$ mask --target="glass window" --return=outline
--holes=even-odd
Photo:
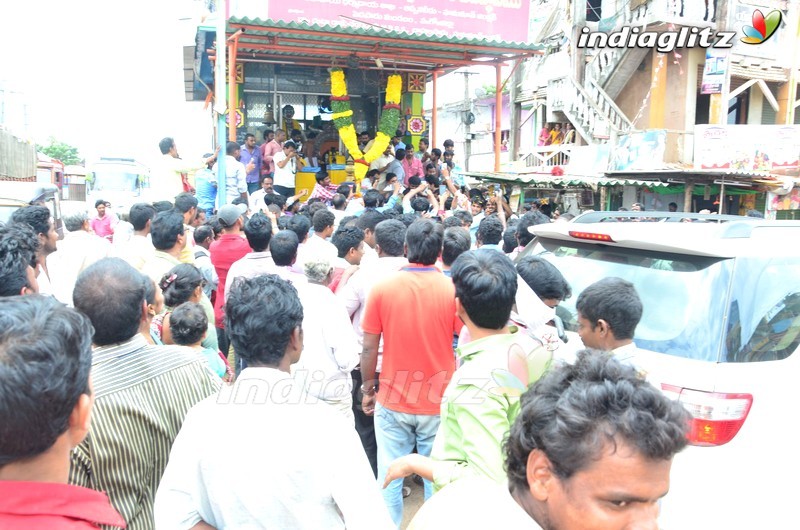
[[[578,244],[566,246],[554,242],[545,244],[543,257],[549,260],[560,270],[572,287],[574,296],[561,303],[557,311],[564,321],[566,330],[577,331],[577,317],[575,306],[578,296],[589,285],[605,277],[615,276],[633,282],[644,305],[643,317],[635,331],[635,344],[644,349],[687,358],[716,361],[720,358],[726,300],[733,269],[733,260],[724,260],[622,249],[612,249],[589,244]]]
[[[120,170],[99,170],[95,172],[94,191],[126,191],[135,192],[139,186],[139,176],[137,173]]]
[[[726,361],[731,362],[755,362],[784,359],[793,353],[800,343],[800,262],[796,259],[782,257],[776,258],[739,258],[736,264],[735,279],[733,283],[726,344]]]

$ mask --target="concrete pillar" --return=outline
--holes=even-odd
[[[796,91],[794,78],[793,80],[791,75],[790,80],[785,83],[781,84],[777,92],[776,98],[778,102],[779,108],[778,112],[776,114],[776,124],[791,124],[793,119],[793,105],[795,100],[794,96]]]
[[[694,183],[688,181],[685,186],[683,210],[683,212],[693,212],[693,199]]]
[[[769,105],[769,102],[765,102],[763,94],[760,87],[753,85],[749,91],[748,109],[747,124],[754,125],[761,124],[761,120],[763,107],[764,104]]]

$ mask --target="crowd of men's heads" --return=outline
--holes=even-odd
[[[0,415],[5,433],[0,444],[0,467],[54,451],[66,454],[88,434],[92,391],[89,378],[93,348],[125,343],[139,332],[155,300],[154,282],[119,258],[104,258],[85,269],[76,280],[72,310],[45,296],[15,296],[37,293],[36,273],[43,257],[55,250],[56,232],[48,208],[31,206],[16,211],[10,224],[0,226],[0,379]],[[576,363],[551,369],[522,396],[520,413],[503,445],[511,494],[534,507],[552,527],[581,527],[581,515],[597,508],[598,497],[609,503],[631,499],[651,507],[666,493],[671,457],[686,445],[687,412],[610,355],[588,350],[580,353]],[[333,212],[320,203],[305,205],[296,215],[280,217],[280,230],[274,233],[272,219],[259,212],[245,218],[243,207],[228,205],[193,231],[194,242],[206,247],[222,233],[241,230],[255,253],[269,250],[276,266],[292,266],[297,259],[299,245],[310,237],[330,237],[339,258],[358,266],[368,245],[382,257],[405,257],[412,263],[430,267],[440,260],[450,271],[455,288],[456,312],[463,322],[488,330],[501,330],[510,320],[520,281],[528,285],[546,306],[554,307],[573,294],[567,281],[548,260],[531,255],[515,262],[491,247],[473,250],[468,228],[473,221],[472,213],[461,210],[443,221],[391,210],[379,213],[380,193],[366,193],[363,215],[337,220]],[[224,324],[237,355],[251,366],[287,367],[298,360],[303,349],[303,307],[295,287],[275,274],[235,280],[226,298]],[[580,334],[585,346],[607,350],[621,341],[631,340],[644,307],[631,283],[619,278],[606,278],[583,290],[576,301]],[[159,284],[166,304],[175,309],[171,316],[171,331],[176,344],[195,346],[204,338],[209,321],[195,298],[205,279],[193,265],[180,265]],[[194,196],[180,194],[172,205],[136,204],[128,216],[136,234],[149,234],[155,249],[168,252],[183,246],[198,206]],[[550,220],[543,212],[534,209],[505,231],[498,215],[484,216],[477,228],[478,246],[520,247],[531,243],[530,227]],[[326,285],[333,269],[328,262],[310,260],[304,267],[311,282]],[[637,482],[617,472],[630,462],[665,480]],[[67,230],[81,230],[87,218],[79,215],[66,219]],[[30,381],[48,381],[48,385],[34,385]],[[611,509],[603,517],[616,517]]]

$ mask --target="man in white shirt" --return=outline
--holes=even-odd
[[[216,528],[291,528],[295,529],[346,528],[353,530],[390,529],[391,523],[366,459],[351,425],[331,407],[305,394],[289,373],[290,367],[298,361],[303,350],[303,308],[295,289],[275,275],[265,275],[235,283],[224,309],[233,347],[248,364],[234,384],[196,405],[189,413],[175,442],[155,500],[156,528],[187,529],[204,524]],[[234,447],[250,456],[246,465],[231,465],[229,459],[219,457],[219,447]]]
[[[155,250],[150,237],[151,222],[156,213],[155,209],[151,204],[143,203],[137,203],[132,205],[129,213],[129,218],[134,230],[134,233],[130,240],[116,250],[117,256],[124,260],[136,269],[141,271],[146,263],[154,257]]]
[[[388,218],[384,214],[376,210],[370,210],[365,212],[356,219],[356,226],[364,231],[364,254],[359,265],[362,267],[377,261],[379,257],[376,248],[375,232],[377,225]]]
[[[378,179],[379,183],[385,181],[389,166],[395,161],[394,150],[390,142],[382,156],[375,160],[370,165],[370,169],[375,169],[379,171],[380,175]]]
[[[215,160],[217,156],[216,151],[212,156],[205,159],[194,161],[180,160],[174,138],[166,137],[159,142],[159,148],[163,156],[153,169],[150,179],[150,188],[149,197],[152,202],[161,201],[173,201],[176,195],[184,191],[181,174],[193,173]]]
[[[262,212],[267,208],[267,204],[265,202],[265,198],[269,195],[274,194],[274,187],[273,189],[274,180],[271,175],[262,176],[261,187],[257,190],[250,194],[249,203],[249,208],[251,212]]]
[[[379,258],[356,271],[337,294],[345,303],[346,309],[352,321],[352,326],[356,334],[360,351],[363,346],[363,332],[361,322],[371,288],[377,283],[406,266],[408,262],[404,255],[404,243],[406,227],[400,220],[387,220],[379,223],[376,227],[374,237]],[[362,383],[360,370],[357,368],[352,371],[355,391],[354,398],[354,412],[357,431],[374,472],[377,473],[377,446],[375,436],[373,416],[365,415],[361,407],[360,398],[357,392]],[[382,360],[382,342],[379,346],[376,377],[380,374]]]
[[[312,258],[321,256],[332,262],[337,258],[338,252],[336,246],[327,240],[332,236],[334,229],[334,224],[336,219],[334,213],[327,209],[321,209],[314,213],[312,220],[312,225],[314,229],[314,233],[308,237],[306,244],[303,251],[303,259],[307,261]]]
[[[226,145],[226,158],[225,162],[226,184],[226,194],[227,202],[231,203],[236,199],[241,197],[247,200],[247,183],[246,181],[248,169],[253,164],[252,160],[249,164],[247,169],[238,159],[240,155],[240,146],[235,142],[228,142]],[[211,170],[218,174],[218,163]],[[219,174],[217,177],[219,182]]]
[[[54,293],[46,258],[57,250],[58,235],[53,217],[48,208],[42,205],[29,205],[15,210],[12,214],[10,219],[11,223],[22,223],[32,228],[37,235],[39,242],[36,259],[38,294],[50,295]]]
[[[297,259],[299,242],[296,233],[290,230],[282,230],[273,236],[269,244],[269,250],[276,267],[275,274],[296,286],[307,283],[307,277],[301,272],[297,272],[293,267]]]
[[[626,280],[616,277],[607,277],[592,284],[582,291],[576,302],[576,308],[578,320],[578,333],[585,347],[613,352],[620,361],[636,366],[638,350],[633,340],[634,334],[643,312],[643,305],[634,285]]]
[[[295,189],[297,166],[297,159],[296,144],[290,140],[283,144],[282,150],[277,153],[273,156],[274,170],[274,190],[288,199],[295,195]]]
[[[303,306],[304,316],[303,321],[304,343],[303,355],[293,370],[296,381],[304,386],[309,394],[333,406],[348,419],[348,423],[354,424],[351,371],[360,363],[360,349],[343,301],[334,294],[328,286],[332,277],[333,269],[329,257],[316,255],[304,263],[304,270],[309,282],[297,288]]]
[[[333,213],[335,219],[334,224],[334,233],[339,227],[340,223],[342,219],[349,215],[346,209],[350,205],[347,199],[344,195],[336,193],[332,200],[332,208],[331,212]]]
[[[272,221],[262,213],[255,213],[247,222],[244,229],[247,240],[252,250],[242,258],[232,264],[227,276],[225,288],[226,298],[234,282],[239,278],[252,278],[260,275],[276,273],[276,267],[269,250],[269,246],[272,236]]]
[[[82,212],[63,217],[64,226],[67,231],[62,240],[57,243],[58,250],[46,258],[53,288],[53,296],[61,302],[69,306],[73,305],[72,296],[76,280],[79,274],[90,265],[108,256],[111,251],[111,245],[107,239],[99,237],[90,233],[89,221],[86,212]]]

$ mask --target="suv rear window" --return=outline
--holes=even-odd
[[[787,258],[751,258],[721,259],[613,248],[591,244],[544,241],[534,252],[549,260],[560,270],[572,287],[574,296],[560,304],[557,311],[564,321],[565,329],[577,332],[576,300],[580,292],[594,282],[605,277],[616,276],[633,282],[643,302],[644,312],[635,334],[635,342],[640,348],[681,357],[716,362],[752,362],[782,359],[791,355],[800,343],[800,261]]]
[[[725,359],[729,362],[752,362],[784,359],[793,353],[800,343],[800,261],[795,258],[765,258],[737,258],[729,312]]]

